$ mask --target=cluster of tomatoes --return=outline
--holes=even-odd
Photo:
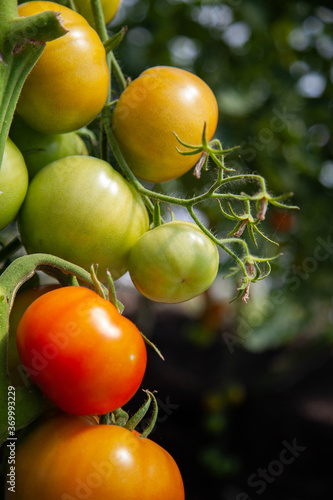
[[[109,98],[110,77],[105,48],[94,27],[94,21],[88,0],[74,0],[78,12],[52,2],[32,0],[18,6],[18,15],[26,17],[46,11],[59,12],[66,32],[63,37],[47,42],[43,53],[26,80],[21,93],[5,151],[0,174],[0,230],[17,218],[20,237],[27,252],[51,254],[89,270],[92,264],[98,264],[98,279],[106,283],[108,271],[115,280],[128,271],[137,289],[151,300],[167,303],[186,301],[205,291],[213,283],[218,270],[219,258],[216,246],[194,223],[174,221],[152,225],[152,217],[145,200],[128,180],[105,160],[88,154],[87,147],[77,131],[99,116]],[[184,500],[184,489],[180,472],[172,457],[154,442],[125,427],[98,424],[98,416],[113,412],[128,402],[140,387],[146,369],[147,357],[144,339],[135,325],[121,314],[115,305],[88,288],[81,286],[56,287],[39,290],[15,328],[18,357],[10,362],[23,365],[30,378],[61,413],[45,418],[23,438],[17,452],[17,475],[16,490],[10,497],[29,500],[41,497],[47,500],[79,498],[129,500]],[[195,165],[201,155],[187,155],[185,145],[200,145],[204,128],[207,141],[213,137],[217,125],[218,111],[215,96],[203,81],[187,71],[170,67],[155,67],[146,70],[122,91],[111,115],[111,125],[121,153],[132,173],[144,182],[159,183],[178,178]],[[114,15],[120,1],[101,1],[107,23]]]

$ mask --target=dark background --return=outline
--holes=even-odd
[[[263,226],[265,233],[280,243],[279,250],[269,244],[261,244],[257,253],[269,256],[281,251],[283,255],[274,264],[270,277],[252,287],[250,302],[246,306],[240,301],[230,304],[237,287],[237,279],[223,279],[231,263],[223,255],[220,275],[211,290],[198,300],[177,307],[152,305],[124,287],[124,299],[128,313],[160,348],[167,359],[163,362],[151,352],[143,386],[157,391],[161,414],[152,437],[173,455],[182,471],[188,500],[255,500],[259,498],[274,500],[328,500],[333,498],[333,361],[332,357],[333,303],[332,283],[333,271],[333,188],[332,131],[333,89],[333,11],[324,2],[234,0],[219,2],[125,0],[118,16],[110,25],[111,32],[128,25],[128,33],[116,53],[125,75],[134,78],[147,68],[156,65],[173,65],[195,72],[209,84],[217,97],[220,113],[217,135],[225,147],[241,146],[240,154],[229,157],[238,171],[259,173],[266,178],[269,190],[277,194],[293,191],[292,203],[300,206],[300,211],[286,212],[270,208]],[[168,190],[184,194],[196,184],[190,173],[168,185]],[[216,227],[221,237],[227,233],[225,221],[211,210],[205,214],[210,225]],[[144,395],[138,394],[137,405],[141,404]],[[135,399],[128,410],[135,409]],[[294,446],[294,457],[288,448]]]

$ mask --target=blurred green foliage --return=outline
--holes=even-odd
[[[217,135],[226,148],[240,144],[241,149],[227,157],[227,164],[244,173],[255,172],[265,177],[270,190],[276,194],[292,191],[295,195],[290,201],[301,209],[288,214],[271,208],[263,225],[266,234],[279,242],[280,248],[261,242],[258,251],[252,247],[252,252],[269,256],[281,251],[283,255],[275,261],[270,278],[252,286],[252,299],[246,308],[242,303],[235,304],[239,319],[234,331],[224,339],[230,350],[240,345],[252,350],[261,350],[286,344],[302,337],[311,343],[324,338],[330,340],[333,327],[333,299],[332,288],[333,266],[333,224],[331,214],[333,206],[333,129],[332,122],[333,100],[333,12],[327,5],[315,2],[246,0],[213,1],[173,0],[124,0],[120,11],[109,27],[111,33],[126,25],[129,31],[116,53],[125,75],[135,79],[147,67],[158,65],[173,65],[194,72],[209,84],[218,99],[220,114]],[[212,207],[206,213],[210,225],[223,237],[231,228]],[[196,189],[197,180],[189,173],[172,184],[172,191],[184,194]],[[222,257],[222,271],[225,275],[231,262]]]

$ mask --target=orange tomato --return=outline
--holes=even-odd
[[[185,70],[172,67],[161,66],[151,68],[145,71],[135,80],[131,83],[121,95],[113,113],[112,120],[113,129],[120,148],[126,161],[135,175],[142,179],[153,182],[161,182],[177,178],[193,167],[201,155],[183,156],[178,153],[177,147],[182,151],[189,151],[180,144],[173,132],[177,134],[183,142],[193,145],[200,145],[205,122],[206,124],[206,137],[208,141],[214,136],[218,119],[218,107],[214,94],[204,81],[195,75]]]
[[[150,439],[138,437],[136,433],[115,425],[96,425],[92,419],[61,414],[42,420],[19,444],[16,451],[16,493],[9,494],[9,499],[24,500],[35,500],[39,498],[46,500],[71,500],[81,498],[92,500],[139,500],[184,500],[184,488],[182,478],[177,464],[169,453]]]
[[[47,42],[44,51],[29,75],[23,87],[16,111],[25,121],[30,126],[44,133],[64,133],[74,131],[86,125],[98,115],[106,101],[108,91],[109,77],[105,49],[96,32],[81,15],[68,8],[53,2],[43,1],[32,1],[19,5],[18,9],[19,15],[25,17],[46,11],[54,11],[60,13],[65,27],[68,31],[65,35],[53,41]]]

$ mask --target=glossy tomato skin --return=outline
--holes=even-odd
[[[23,202],[27,192],[28,186],[28,171],[23,157],[19,150],[12,141],[8,138],[6,142],[3,158],[0,171],[0,230],[1,230],[14,220]]]
[[[109,82],[109,75],[106,60],[106,55],[104,47],[96,32],[82,16],[68,8],[53,2],[43,1],[30,1],[18,6],[19,15],[27,17],[47,10],[51,11],[60,12],[63,23],[68,32],[63,36],[53,41],[47,42],[43,53],[29,75],[23,87],[17,107],[17,113],[32,127],[44,133],[64,133],[74,131],[86,125],[98,115],[106,101]]]
[[[78,155],[88,155],[88,151],[84,142],[78,134],[74,132],[63,134],[45,134],[34,129],[25,124],[17,115],[12,124],[10,132],[10,136],[13,141],[20,150],[24,158],[28,171],[30,180],[40,170],[45,166],[53,161],[67,156]]]
[[[121,2],[121,0],[101,0],[101,3],[105,21],[106,24],[109,24],[112,19],[114,18],[116,14],[119,9]],[[91,26],[95,26],[94,19],[90,0],[76,0],[75,4],[77,9],[80,14],[86,18]]]
[[[35,500],[39,498],[46,500],[71,500],[81,498],[89,498],[89,500],[104,500],[108,499],[123,500],[184,500],[184,486],[178,466],[169,453],[150,439],[138,437],[136,433],[115,425],[97,425],[90,419],[61,414],[45,419],[28,434],[17,448],[16,457],[16,494],[8,496],[17,500]]]
[[[54,284],[47,284],[29,288],[28,288],[18,292],[15,298],[13,306],[11,310],[9,321],[9,331],[8,340],[7,357],[8,373],[12,384],[16,386],[21,386],[26,385],[27,379],[26,373],[22,369],[22,365],[17,351],[16,340],[16,333],[18,325],[23,314],[33,301],[45,293],[51,291],[60,287],[60,285]]]
[[[86,156],[73,156],[60,159],[44,167],[31,181],[25,201],[20,212],[19,227],[22,241],[28,253],[49,253],[65,259],[89,270],[92,264],[98,264],[98,278],[106,282],[106,268],[116,280],[128,270],[128,258],[131,247],[135,242],[149,227],[148,214],[141,197],[129,183],[107,163],[97,158]]]
[[[181,156],[177,151],[177,147],[182,151],[190,151],[179,143],[173,133],[174,131],[184,143],[195,145],[201,145],[204,125],[206,121],[206,137],[208,142],[215,134],[218,118],[218,107],[214,94],[204,81],[195,75],[182,69],[172,67],[158,66],[145,71],[127,87],[121,95],[112,115],[112,123],[114,132],[123,155],[129,166],[135,175],[145,180],[153,182],[161,182],[176,178],[182,175],[195,165],[201,155],[189,156]]]
[[[131,250],[129,262],[129,270],[132,281],[140,292],[151,300],[166,303],[174,303],[186,301],[204,292],[213,283],[218,271],[219,257],[216,245],[193,223],[182,221],[173,221],[152,229],[139,238]]]
[[[35,300],[22,316],[17,331],[17,348],[21,361],[31,378],[51,402],[64,411],[77,415],[105,414],[118,408],[127,403],[139,388],[145,372],[147,357],[145,345],[141,334],[134,324],[118,312],[113,304],[97,295],[94,291],[83,287],[65,287],[47,293]]]

